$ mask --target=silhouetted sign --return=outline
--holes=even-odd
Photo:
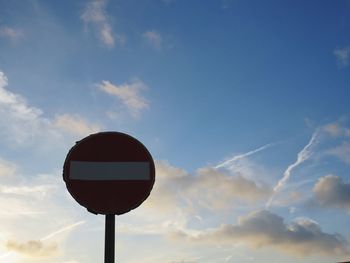
[[[149,195],[152,189],[155,179],[155,169],[154,162],[151,155],[143,144],[134,138],[126,134],[117,132],[100,132],[102,133],[93,134],[76,143],[69,152],[64,163],[63,176],[67,189],[75,200],[81,205],[87,208],[90,212],[98,214],[115,214],[119,215],[127,212],[139,206]]]

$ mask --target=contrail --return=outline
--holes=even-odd
[[[77,222],[62,228],[58,230],[53,232],[46,236],[40,239],[40,241],[44,241],[53,237],[63,232],[67,231],[76,227],[80,225],[85,223],[85,221],[81,221]]]
[[[277,143],[269,143],[271,144],[267,144],[254,150],[250,151],[246,153],[240,154],[235,156],[230,159],[223,162],[215,166],[214,168],[218,169],[219,168],[224,167],[230,164],[231,163],[249,156],[266,149],[276,144]]]
[[[299,152],[297,156],[297,160],[295,162],[288,166],[283,175],[283,176],[278,182],[273,189],[273,193],[270,198],[267,202],[265,206],[268,208],[270,207],[273,200],[275,196],[284,186],[290,177],[293,170],[309,158],[311,154],[311,148],[315,142],[316,138],[318,135],[319,131],[317,129],[312,135],[311,139],[310,140],[306,146]]]

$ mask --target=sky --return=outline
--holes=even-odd
[[[119,263],[211,263],[282,262],[322,263],[350,260],[350,105],[350,1],[298,1],[190,0],[108,0],[45,1],[41,0],[0,0],[0,262],[13,263],[43,262],[58,263],[83,263],[102,262],[104,253],[104,216],[91,214],[70,196],[63,181],[62,170],[66,155],[75,142],[90,134],[102,131],[117,131],[127,133],[141,141],[152,154],[156,165],[156,181],[150,197],[138,208],[116,218],[116,258]]]

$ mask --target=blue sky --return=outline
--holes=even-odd
[[[138,1],[103,0],[83,1],[0,1],[0,259],[5,262],[30,262],[85,263],[101,261],[103,254],[104,217],[88,213],[69,196],[62,179],[62,167],[66,154],[75,141],[97,131],[114,130],[128,133],[145,143],[156,161],[157,179],[152,195],[140,208],[117,218],[117,258],[126,263],[233,262],[333,262],[350,258],[350,232],[347,227],[350,209],[350,122],[349,118],[350,50],[350,1],[251,1],[229,0],[205,1],[156,0]]]

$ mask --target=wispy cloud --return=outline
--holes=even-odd
[[[224,167],[228,167],[233,163],[239,160],[247,157],[264,150],[276,144],[277,143],[269,143],[271,144],[267,144],[258,148],[242,154],[236,155],[229,159],[215,166],[216,169]]]
[[[349,46],[346,47],[338,48],[334,50],[333,54],[334,54],[337,60],[337,62],[340,67],[344,67],[348,66],[349,62],[349,58],[350,48]]]
[[[0,158],[0,178],[6,176],[6,177],[15,175],[15,174],[17,170],[17,166],[13,163],[6,160]]]
[[[11,186],[1,185],[0,188],[0,193],[8,194],[23,195],[34,194],[38,194],[42,196],[47,195],[45,194],[54,189],[57,187],[54,185],[37,185],[31,186],[27,185],[19,186]]]
[[[332,122],[327,124],[322,127],[322,131],[323,131],[327,134],[332,136],[333,137],[350,137],[350,128],[346,127],[341,121],[336,121],[338,122]]]
[[[54,237],[59,234],[63,233],[64,232],[70,231],[79,226],[85,223],[86,222],[82,220],[63,227],[51,233],[40,239],[41,241],[45,241]]]
[[[147,31],[142,34],[143,38],[154,48],[158,50],[160,50],[161,49],[163,40],[162,37],[159,32],[158,32],[154,30],[149,30],[151,31]]]
[[[0,29],[0,37],[8,39],[12,41],[16,41],[23,37],[23,32],[19,29],[7,26],[1,26]]]
[[[53,126],[54,126],[64,131],[66,131],[73,134],[81,136],[86,136],[92,133],[95,133],[101,130],[101,128],[98,124],[90,123],[78,115],[67,114],[63,114],[61,115],[57,115],[53,121]]]
[[[5,74],[0,71],[0,135],[2,139],[1,143],[8,142],[13,146],[34,146],[38,150],[43,148],[47,149],[55,140],[56,147],[63,144],[63,141],[71,136],[81,136],[91,132],[95,132],[101,128],[97,125],[87,121],[75,114],[67,114],[57,115],[55,119],[45,118],[41,109],[30,105],[24,97],[7,89],[8,80]]]
[[[140,92],[147,89],[147,86],[143,82],[139,80],[135,80],[130,83],[124,83],[119,85],[110,83],[109,81],[102,81],[98,86],[100,90],[107,94],[117,98],[131,113],[134,116],[138,116],[140,113],[142,111],[149,108],[149,101],[141,96]]]
[[[87,3],[81,16],[81,18],[85,24],[85,26],[91,25],[97,33],[99,37],[103,44],[104,44],[108,47],[114,47],[116,40],[121,44],[125,43],[125,38],[120,36],[115,35],[113,31],[112,26],[109,21],[109,16],[106,11],[106,0],[94,0]]]
[[[192,242],[201,242],[219,244],[227,244],[244,243],[254,248],[265,247],[271,247],[286,253],[303,256],[312,254],[327,255],[343,255],[349,253],[348,243],[343,237],[338,234],[331,234],[324,232],[316,222],[306,218],[302,218],[297,220],[291,224],[286,224],[282,217],[265,210],[260,210],[239,218],[238,224],[234,225],[230,224],[226,224],[222,225],[218,228],[201,231],[195,234],[181,231],[173,233],[170,237],[177,240],[186,240]]]
[[[319,129],[313,133],[313,134],[310,140],[306,146],[299,152],[297,156],[297,160],[293,163],[289,165],[283,174],[283,176],[277,183],[273,189],[273,194],[270,198],[266,204],[266,208],[270,207],[276,194],[281,191],[289,179],[291,175],[293,170],[311,157],[311,150],[316,141],[316,139],[319,133]]]
[[[332,149],[328,150],[327,153],[328,154],[332,155],[338,158],[347,164],[350,164],[350,142],[348,141],[346,142],[344,142],[341,144]]]

